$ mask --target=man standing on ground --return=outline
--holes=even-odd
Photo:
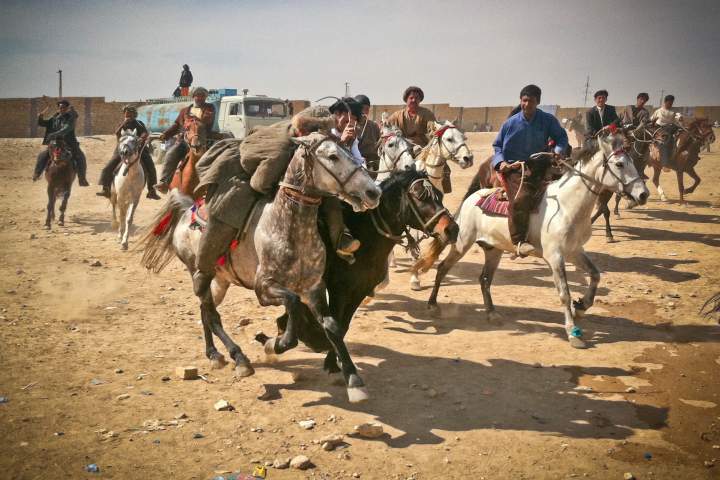
[[[188,96],[193,80],[193,76],[187,64],[184,64],[182,68],[183,68],[179,81],[180,93],[181,96]]]

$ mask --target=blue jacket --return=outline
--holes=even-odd
[[[521,111],[507,119],[502,126],[493,144],[495,154],[492,161],[492,165],[494,169],[503,161],[510,163],[527,160],[534,153],[545,151],[549,137],[556,142],[555,152],[559,154],[565,151],[568,145],[568,136],[556,118],[550,114],[538,109],[533,118],[529,121],[525,118],[523,112]]]

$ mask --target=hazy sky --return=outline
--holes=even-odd
[[[344,93],[344,82],[350,81],[352,94],[366,93],[374,103],[399,103],[405,86],[415,83],[425,89],[426,101],[468,106],[507,105],[515,103],[521,86],[534,82],[543,88],[543,104],[583,105],[585,75],[590,74],[591,92],[602,87],[610,91],[609,104],[629,104],[639,91],[648,91],[655,105],[661,89],[676,94],[678,105],[720,105],[720,0],[507,0],[321,1],[317,0],[205,2],[150,0],[140,1],[0,1],[0,81],[2,97],[57,95],[57,69],[62,67],[65,96],[103,96],[112,101],[168,96],[175,89],[183,62],[190,65],[197,86],[243,88],[277,97],[311,99]]]

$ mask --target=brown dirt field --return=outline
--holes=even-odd
[[[0,406],[0,477],[16,479],[49,478],[211,478],[221,471],[252,472],[252,463],[306,454],[316,466],[307,471],[269,469],[268,479],[337,478],[392,479],[622,478],[629,471],[639,479],[705,479],[720,478],[720,326],[697,315],[703,302],[720,288],[720,193],[719,144],[703,157],[698,170],[704,181],[686,206],[659,202],[652,186],[650,203],[613,220],[618,243],[606,244],[602,225],[597,224],[587,249],[603,273],[597,303],[581,323],[593,348],[575,351],[565,341],[561,313],[549,270],[539,260],[503,260],[494,283],[494,298],[504,319],[495,325],[485,321],[477,279],[482,254],[472,251],[451,273],[441,293],[442,318],[431,317],[424,306],[430,291],[412,292],[408,286],[408,256],[398,251],[400,267],[392,272],[392,283],[372,304],[359,310],[348,335],[349,347],[368,386],[372,400],[360,405],[349,405],[342,384],[322,372],[322,356],[299,347],[270,365],[252,339],[255,331],[273,332],[277,308],[259,308],[252,292],[233,287],[220,311],[230,332],[255,364],[257,375],[234,382],[231,368],[212,372],[204,355],[199,313],[186,272],[176,260],[159,276],[142,270],[136,253],[121,251],[110,228],[110,204],[95,195],[96,187],[74,189],[66,226],[44,231],[45,183],[29,181],[40,140],[0,140],[2,271],[0,282],[0,395],[10,399]],[[316,441],[327,434],[350,432],[356,423],[381,421],[387,434],[375,440],[347,437],[347,449],[325,452]],[[94,181],[115,143],[111,136],[81,139],[89,160],[90,180]],[[455,190],[445,202],[454,209],[474,172],[453,170]],[[209,381],[180,381],[173,372],[180,365],[197,365]],[[135,222],[145,227],[161,203],[143,199]],[[489,153],[492,134],[470,134],[478,159]],[[170,421],[181,412],[189,417],[159,431],[149,427],[153,420]],[[674,175],[661,178],[669,198],[678,198]],[[586,281],[571,268],[572,288],[576,297]],[[226,398],[237,410],[217,413],[212,404]],[[312,431],[301,429],[296,421],[311,418],[318,422]],[[84,473],[85,464],[98,463],[100,474]],[[428,288],[431,274],[422,279]]]

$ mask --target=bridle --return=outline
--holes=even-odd
[[[321,197],[336,196],[341,197],[346,194],[345,189],[346,184],[358,173],[363,171],[364,167],[353,162],[354,168],[343,178],[338,175],[324,164],[317,156],[317,149],[323,144],[328,141],[333,143],[352,156],[351,152],[328,136],[309,146],[300,146],[304,150],[302,170],[301,172],[302,178],[302,185],[297,185],[285,182],[279,182],[280,187],[284,187],[283,191],[291,199],[303,204],[316,205],[320,203]],[[314,180],[313,171],[316,161],[333,179],[338,185],[341,192],[334,195],[323,191],[317,190],[314,186]],[[294,191],[290,194],[286,189]]]
[[[427,150],[428,152],[437,143],[440,153],[439,157],[440,161],[436,164],[431,164],[426,161],[425,162],[426,167],[437,168],[444,166],[447,158],[459,163],[458,154],[460,150],[464,147],[469,151],[471,151],[464,140],[461,144],[460,143],[454,151],[449,148],[443,138],[444,133],[449,129],[456,129],[455,125],[445,125],[433,133],[433,137],[426,147],[423,148],[423,152]],[[433,176],[428,173],[428,176],[435,179],[444,178],[441,176],[439,177]],[[447,157],[443,155],[443,149],[448,153]]]
[[[435,236],[431,229],[445,213],[449,215],[449,211],[444,207],[438,208],[428,220],[424,220],[414,198],[415,196],[411,193],[416,184],[421,183],[425,195],[430,195],[435,198],[434,188],[431,183],[424,178],[420,178],[413,181],[403,192],[411,211],[421,228],[421,232],[428,237]],[[402,235],[397,235],[393,234],[389,225],[380,212],[380,208],[375,208],[370,213],[371,219],[376,230],[379,234],[401,245],[403,239]]]
[[[397,165],[401,157],[406,153],[410,155],[410,157],[414,159],[412,152],[412,146],[411,142],[395,133],[389,134],[381,137],[378,147],[378,156],[382,159],[388,158],[385,150],[385,146],[390,139],[394,137],[398,139],[402,139],[408,145],[396,155],[390,162],[391,167],[387,169],[374,171],[368,169],[369,172],[377,174],[386,173],[390,173],[396,170]],[[388,162],[380,162],[386,164]]]
[[[56,142],[56,143],[49,145],[51,162],[57,165],[61,163],[69,161],[73,153],[67,147],[64,143]]]
[[[202,135],[198,133],[200,126],[196,124],[200,121],[196,118],[198,117],[191,116],[192,121],[186,121],[186,123],[183,127],[183,137],[185,141],[191,149],[195,150],[196,152],[202,149],[205,142],[202,141]],[[195,125],[195,132],[189,135],[189,130],[187,127],[187,123],[191,123]],[[193,140],[196,140],[197,139],[198,143],[193,144]]]
[[[128,159],[134,155],[127,156],[123,156],[120,152],[120,145],[118,145],[118,153],[121,157],[123,164],[127,166],[125,174],[126,176],[129,169],[129,167],[133,165],[139,161],[142,154],[142,152],[145,147],[144,144],[142,148],[138,149],[136,144],[136,153],[133,160],[129,161]],[[125,138],[131,137],[130,135],[126,135],[119,140],[121,144]],[[132,137],[137,139],[139,137]]]

